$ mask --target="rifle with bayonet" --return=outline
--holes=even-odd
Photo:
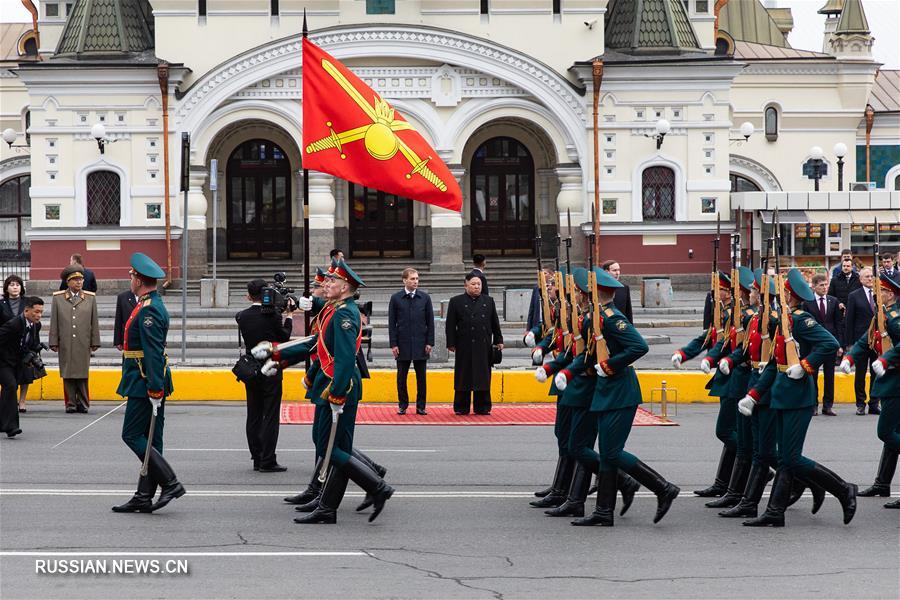
[[[764,365],[768,363],[771,357],[772,347],[772,341],[769,329],[770,319],[772,310],[771,306],[770,287],[768,270],[770,259],[770,252],[771,244],[774,238],[768,238],[766,241],[766,247],[765,258],[762,265],[761,288],[761,303],[758,320],[761,339],[761,345],[760,364]]]
[[[718,286],[718,260],[720,245],[721,230],[720,213],[717,213],[717,232],[716,237],[713,241],[713,256],[711,278],[711,298],[713,305],[713,319],[704,341],[704,347],[709,348],[714,346],[717,335],[721,334],[722,322],[722,307],[719,299]]]
[[[570,210],[567,210],[568,227],[569,233],[566,241],[567,253],[567,265],[568,269],[567,280],[567,295],[570,302],[571,312],[570,316],[571,322],[570,330],[572,335],[571,339],[573,346],[573,356],[583,353],[584,348],[584,341],[581,335],[581,329],[579,325],[580,315],[580,310],[577,298],[577,291],[573,273],[570,266],[570,258],[569,254],[572,243],[571,230],[572,232],[571,215]]]
[[[579,334],[577,325],[578,313],[577,302],[574,301],[575,294],[574,289],[574,277],[572,273],[571,260],[570,254],[572,245],[571,228],[571,214],[567,209],[568,221],[568,234],[565,240],[566,256],[566,274],[564,278],[564,282],[565,286],[559,292],[567,304],[568,310],[563,327],[564,346],[568,349]]]
[[[773,224],[775,240],[774,247],[775,264],[776,290],[780,312],[780,327],[785,345],[785,355],[788,368],[800,364],[799,350],[797,342],[793,339],[791,324],[791,309],[787,301],[784,277],[781,273],[780,268],[778,210],[777,207],[773,213]]]
[[[542,322],[541,339],[550,333],[554,327],[553,318],[548,289],[548,281],[542,265],[542,238],[540,218],[538,216],[537,231],[535,241],[537,261],[537,278],[538,288],[541,296]]]
[[[599,298],[599,293],[597,287],[597,279],[595,271],[591,270],[588,275],[589,286],[592,306],[592,324],[594,346],[597,362],[609,359],[609,353],[607,344],[602,334],[602,307]]]
[[[732,294],[733,298],[732,317],[732,326],[736,334],[735,347],[741,346],[743,341],[744,334],[742,313],[741,306],[741,294],[739,264],[740,260],[741,246],[740,236],[742,215],[741,211],[737,212],[737,228],[734,237],[732,255]]]
[[[873,251],[874,259],[873,266],[874,280],[873,289],[875,301],[876,314],[873,320],[873,324],[869,338],[869,344],[871,349],[880,355],[892,348],[892,338],[887,334],[885,313],[881,293],[881,286],[879,270],[878,266],[880,258],[880,235],[878,222],[876,217],[875,222],[875,240],[873,246]]]
[[[563,346],[567,348],[570,340],[568,300],[565,292],[566,288],[566,279],[560,270],[559,259],[561,244],[561,236],[558,232],[557,237],[557,253],[555,279],[559,309],[558,310],[558,324],[563,336]]]

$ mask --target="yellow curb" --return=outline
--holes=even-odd
[[[186,369],[173,371],[175,392],[168,400],[177,401],[245,401],[245,386],[236,381],[229,369]],[[662,382],[666,382],[668,402],[673,403],[718,402],[718,398],[709,397],[705,388],[710,376],[699,372],[681,371],[643,371],[638,373],[644,402],[659,402]],[[524,403],[555,402],[555,398],[548,395],[549,383],[537,383],[532,371],[513,371],[495,370],[492,374],[492,401],[498,403]],[[370,379],[364,381],[364,403],[392,403],[397,401],[396,386],[396,370],[372,370]],[[120,378],[120,369],[91,369],[89,387],[92,400],[122,400],[116,393]],[[48,370],[48,376],[33,383],[28,390],[28,400],[63,400],[63,385],[57,369]],[[428,402],[442,403],[453,402],[453,371],[428,371]],[[284,401],[300,401],[306,393],[301,384],[303,370],[287,370],[284,375]],[[835,378],[835,401],[839,403],[855,403],[852,375],[837,374]],[[415,396],[415,375],[410,372],[407,382],[411,396]]]

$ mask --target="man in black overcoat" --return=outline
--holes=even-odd
[[[114,332],[113,345],[120,351],[122,351],[124,342],[124,331],[125,325],[137,304],[138,298],[130,289],[122,292],[117,295],[114,325]]]
[[[452,298],[449,302],[446,323],[447,349],[455,354],[454,367],[454,409],[457,415],[468,414],[472,403],[476,414],[490,415],[491,405],[490,393],[493,346],[497,346],[500,351],[503,347],[503,340],[495,304],[492,298],[481,293],[481,280],[476,273],[470,273],[466,276],[465,293]]]
[[[428,294],[418,289],[419,275],[415,269],[407,268],[403,272],[404,289],[393,294],[389,303],[388,325],[390,346],[397,365],[398,414],[405,414],[409,403],[407,387],[407,377],[411,362],[415,369],[417,386],[416,403],[416,414],[427,415],[426,406],[427,389],[426,382],[426,367],[434,342],[434,315],[432,301]]]

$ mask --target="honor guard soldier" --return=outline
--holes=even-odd
[[[784,527],[784,512],[789,504],[796,477],[823,488],[837,498],[843,507],[843,524],[848,524],[855,514],[857,485],[846,482],[830,470],[802,455],[804,441],[817,403],[815,383],[811,377],[825,360],[833,360],[839,345],[838,341],[808,313],[799,308],[803,301],[811,301],[815,296],[798,269],[791,269],[786,278],[780,318],[774,345],[774,362],[770,362],[755,386],[739,404],[740,411],[745,414],[752,409],[764,392],[771,389],[771,409],[775,411],[779,464],[765,514],[742,524],[751,527]]]
[[[723,445],[713,486],[693,492],[699,497],[720,497],[725,494],[735,460],[737,448],[736,423],[736,408],[737,398],[733,399],[728,396],[729,391],[728,376],[717,370],[706,386],[709,396],[718,397],[720,402],[715,431],[717,437]],[[705,350],[707,354],[700,364],[700,369],[708,374],[713,371],[721,358],[728,352],[728,325],[730,314],[725,304],[730,301],[732,284],[729,276],[722,271],[718,271],[718,281],[719,295],[715,312],[720,314],[719,323],[713,322],[708,330],[674,353],[671,360],[674,367],[681,368],[682,362],[695,357]]]
[[[854,363],[873,351],[873,344],[880,356],[871,363],[876,380],[872,385],[872,396],[881,399],[882,406],[877,425],[877,436],[884,444],[874,484],[857,495],[869,497],[876,496],[890,497],[890,484],[895,472],[900,451],[900,276],[891,277],[882,271],[880,275],[882,300],[885,316],[885,334],[879,330],[876,314],[870,327],[870,332],[859,339],[842,362],[840,370],[845,373],[850,373]],[[884,504],[885,508],[900,509],[900,499]],[[884,334],[890,337],[892,347],[885,351]]]
[[[608,358],[601,358],[598,350],[598,361],[593,367],[597,375],[589,412],[596,419],[599,442],[599,452],[584,446],[578,450],[579,461],[592,471],[599,470],[596,508],[591,515],[571,522],[578,526],[613,526],[618,477],[616,472],[621,469],[657,496],[657,509],[652,522],[657,523],[664,517],[681,490],[623,448],[630,433],[637,408],[642,402],[639,382],[632,364],[649,351],[648,345],[635,328],[613,304],[615,292],[622,284],[606,271],[595,269],[596,287],[600,317],[592,325],[595,344],[604,344]]]
[[[297,344],[261,344],[253,349],[253,355],[260,360],[269,349],[271,358],[264,368],[269,369],[272,364],[284,366],[304,360],[311,352],[315,352],[320,366],[309,388],[316,406],[314,422],[317,454],[323,457],[323,466],[330,461],[327,476],[315,506],[308,515],[293,520],[298,524],[336,524],[336,513],[345,492],[348,480],[352,480],[366,492],[368,502],[375,507],[368,521],[373,521],[381,512],[394,491],[370,464],[358,458],[352,447],[357,407],[362,395],[362,381],[356,360],[361,338],[361,322],[359,310],[352,297],[358,287],[365,286],[362,280],[344,261],[339,261],[325,284],[325,304],[302,299],[301,309],[319,308],[318,329],[315,340]],[[330,457],[328,453],[330,438],[333,443]],[[298,510],[307,506],[297,506]]]
[[[131,291],[140,298],[125,325],[123,351],[122,376],[117,392],[120,396],[128,397],[122,431],[122,439],[140,460],[148,460],[148,472],[139,478],[137,491],[129,502],[112,508],[116,512],[153,512],[186,493],[169,464],[162,456],[163,442],[165,398],[173,392],[172,379],[165,350],[169,321],[169,315],[156,289],[158,280],[165,277],[164,271],[149,257],[141,253],[134,253],[131,258]],[[158,485],[162,488],[158,500],[152,502]],[[151,446],[147,458],[148,442]],[[152,433],[152,443],[147,439]],[[153,430],[149,431],[152,422]]]

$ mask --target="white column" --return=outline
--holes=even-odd
[[[207,218],[208,201],[205,187],[209,174],[208,169],[203,166],[191,166],[189,178],[188,207],[188,230],[206,230]]]
[[[463,224],[462,213],[431,205],[431,215],[430,219],[432,239],[432,264],[450,267],[461,266],[463,262],[462,251],[462,230]],[[450,167],[450,171],[462,188],[466,172],[465,168],[459,165]],[[463,196],[465,203],[465,194]]]

